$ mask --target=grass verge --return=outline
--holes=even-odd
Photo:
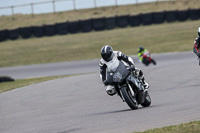
[[[84,33],[74,34],[70,34],[62,36],[58,36],[38,38],[33,38],[25,40],[21,39],[13,41],[10,40],[0,43],[0,67],[12,66],[34,64],[57,62],[91,59],[100,58],[100,50],[102,46],[108,44],[112,46],[114,50],[118,50],[123,52],[128,55],[132,55],[137,53],[138,46],[142,45],[153,53],[173,52],[184,51],[188,51],[192,50],[194,41],[197,35],[197,28],[199,27],[200,19],[195,21],[188,21],[182,22],[168,23],[146,26],[132,27],[120,28],[112,30],[108,30],[97,32]]]
[[[38,78],[22,79],[18,79],[12,82],[4,82],[0,83],[0,93],[14,89],[19,88],[21,87],[30,85],[35,84],[37,83],[46,81],[55,79],[60,78],[67,77],[67,75],[63,75],[65,76],[59,76],[43,77]]]
[[[200,133],[200,121],[195,121],[191,122],[178,125],[172,126],[168,126],[166,127],[153,129],[142,132],[133,132],[136,133]]]

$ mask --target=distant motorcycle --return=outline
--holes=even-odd
[[[126,102],[131,109],[137,109],[139,104],[140,104],[144,107],[150,106],[151,102],[151,99],[147,89],[145,90],[144,91],[144,87],[141,81],[135,76],[133,71],[127,70],[131,68],[126,67],[122,61],[120,61],[117,67],[113,68],[107,72],[107,80],[109,84],[109,86],[114,87],[115,93],[115,94],[117,93],[121,98],[124,102]]]
[[[156,65],[156,61],[152,58],[151,59],[151,55],[149,51],[145,51],[142,56],[143,60],[142,62],[147,66],[151,63],[154,63],[152,64]]]

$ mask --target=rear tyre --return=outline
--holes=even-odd
[[[155,66],[156,65],[156,61],[153,59],[152,58],[152,62]]]
[[[138,108],[138,103],[136,99],[136,98],[135,94],[133,97],[132,95],[129,89],[130,88],[124,87],[120,89],[122,90],[121,91],[124,99],[130,108],[133,109],[133,110]]]
[[[146,107],[150,106],[151,102],[151,99],[149,94],[147,90],[145,93],[145,98],[144,103],[140,104],[144,107]]]

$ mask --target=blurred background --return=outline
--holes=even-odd
[[[115,6],[131,4],[136,4],[150,2],[154,2],[163,1],[165,0],[108,0],[110,1],[106,0],[19,0],[11,0],[9,1],[5,0],[1,0],[0,13],[0,15],[5,15],[24,14],[32,14],[51,13],[60,12],[64,11],[75,10],[91,8],[95,8],[109,6]]]
[[[116,50],[122,51],[128,55],[132,55],[137,54],[137,48],[141,45],[148,49],[152,53],[176,52],[191,51],[193,47],[193,43],[197,35],[197,28],[199,27],[200,17],[199,0],[175,0],[171,1],[151,0],[113,0],[109,1],[103,0],[57,0],[53,1],[35,0],[8,0],[1,0],[0,8],[0,67],[1,67],[36,64],[68,61],[77,60],[84,60],[101,58],[99,52],[102,46],[109,44]]]

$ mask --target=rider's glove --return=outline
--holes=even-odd
[[[131,71],[135,71],[135,66],[133,65],[131,65],[129,69]]]
[[[103,82],[106,87],[108,84],[109,84],[107,80],[104,80]]]
[[[140,72],[140,69],[136,68],[135,67],[134,74],[134,75],[138,77]]]

